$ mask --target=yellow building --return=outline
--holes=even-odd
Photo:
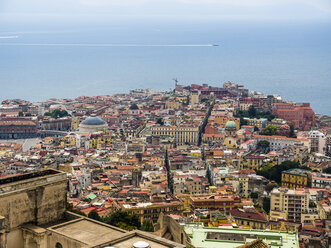
[[[168,109],[180,109],[182,107],[182,103],[181,102],[171,101],[167,101],[165,104],[165,108]]]
[[[309,191],[301,189],[302,190],[293,190],[285,188],[275,188],[271,191],[270,210],[270,219],[274,221],[281,219],[290,221],[295,222],[301,222],[301,213],[309,207]]]
[[[246,169],[259,170],[262,166],[264,163],[264,156],[249,156],[239,159],[238,164],[238,168],[239,170]]]
[[[239,176],[239,182],[240,188],[240,192],[239,192],[241,196],[247,199],[249,195],[248,192],[248,184],[249,178],[246,176]]]
[[[109,135],[91,135],[91,136],[89,140],[89,148],[92,149],[99,149],[103,147],[105,147],[111,144],[111,136]]]
[[[273,231],[281,231],[294,232],[298,232],[300,227],[301,227],[301,223],[296,223],[290,222],[283,220],[279,220],[277,221],[269,221],[269,229]]]
[[[77,117],[72,117],[71,122],[71,130],[77,130],[79,126],[80,121],[79,120]]]
[[[199,127],[191,126],[155,126],[151,127],[152,136],[167,136],[174,137],[175,144],[178,145],[183,145],[188,144],[193,145],[197,145],[198,141]]]
[[[282,172],[282,186],[285,187],[292,189],[299,188],[311,187],[312,183],[312,176],[310,172],[309,171],[296,168],[294,169],[292,169],[285,171]]]
[[[156,223],[159,217],[160,213],[171,214],[175,214],[182,215],[184,208],[184,204],[180,200],[174,199],[165,199],[161,201],[159,199],[158,201],[142,202],[137,203],[124,201],[120,200],[114,200],[112,207],[115,211],[119,210],[127,212],[129,214],[136,214],[139,218],[141,222],[146,221],[150,221]]]

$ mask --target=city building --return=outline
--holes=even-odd
[[[180,215],[184,212],[184,207],[183,202],[177,199],[165,198],[167,199],[157,198],[153,198],[148,202],[136,202],[124,200],[114,200],[112,207],[115,210],[119,210],[127,212],[129,214],[136,214],[139,218],[142,224],[145,221],[157,222],[160,213],[172,214],[176,214]]]
[[[325,154],[326,143],[326,139],[325,135],[321,132],[316,130],[309,132],[309,136],[311,147],[311,152],[317,152],[315,153]]]
[[[295,222],[301,222],[301,215],[304,210],[308,209],[309,205],[309,191],[302,189],[298,189],[294,190],[285,188],[275,188],[271,191],[270,206],[270,219],[274,221],[281,219],[290,221]]]
[[[37,123],[29,119],[23,118],[14,118],[7,117],[3,118],[0,118],[0,139],[16,139],[33,138],[37,136]]]
[[[287,171],[282,171],[282,178],[281,176],[282,187],[286,187],[292,189],[300,188],[311,187],[312,185],[312,175],[310,171],[309,171],[296,168],[295,169],[285,170]]]
[[[276,116],[285,120],[290,124],[292,124],[296,129],[303,130],[310,130],[310,128],[315,126],[316,124],[315,118],[315,114],[311,107],[309,103],[275,103],[272,109],[272,113]]]
[[[241,226],[255,229],[259,229],[263,230],[266,229],[268,218],[266,214],[262,212],[259,211],[253,207],[245,207],[241,208],[236,208],[230,211],[231,215],[235,220],[238,225]]]
[[[153,136],[167,136],[174,137],[174,142],[175,140],[176,145],[184,145],[186,144],[197,145],[198,141],[199,133],[199,127],[191,126],[187,125],[189,126],[155,126],[151,127],[151,131]]]

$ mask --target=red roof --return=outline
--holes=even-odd
[[[246,218],[254,220],[267,221],[267,218],[265,214],[253,208],[240,209],[236,208],[236,209],[231,210],[231,215],[236,218],[236,217],[241,218]]]

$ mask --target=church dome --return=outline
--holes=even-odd
[[[104,125],[107,123],[99,117],[93,114],[92,115],[88,117],[83,121],[82,120],[81,124],[89,126],[90,126],[94,125],[92,126]]]
[[[91,133],[108,130],[108,126],[107,122],[106,122],[97,116],[96,115],[92,115],[88,117],[85,120],[80,123],[77,132],[82,133]]]
[[[236,129],[236,124],[233,120],[229,120],[229,122],[228,120],[225,126],[226,129]]]

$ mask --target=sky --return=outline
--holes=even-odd
[[[160,19],[164,18],[183,19],[214,19],[266,21],[264,20],[279,21],[325,21],[331,19],[331,0],[55,0],[0,0],[0,19],[4,23],[45,22],[64,22],[105,21],[115,18],[133,19],[138,18],[149,18]]]

